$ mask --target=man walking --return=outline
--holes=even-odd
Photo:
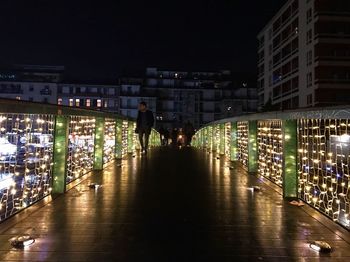
[[[154,117],[152,111],[148,110],[146,102],[140,102],[139,105],[139,109],[137,118],[137,122],[136,131],[139,135],[139,139],[141,147],[141,152],[147,154],[149,139],[150,133],[154,123]]]

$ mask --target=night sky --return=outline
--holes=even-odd
[[[0,0],[0,11],[1,38],[0,45],[0,65],[19,64],[34,64],[65,65],[68,74],[73,78],[82,79],[99,79],[112,80],[129,71],[144,71],[145,66],[155,66],[168,69],[191,70],[230,69],[237,72],[256,72],[256,35],[286,0],[233,0],[169,1],[97,0],[93,1],[89,0],[52,1],[48,0]]]

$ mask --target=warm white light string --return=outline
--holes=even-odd
[[[349,201],[350,193],[349,177],[350,139],[350,121],[345,119],[302,119],[298,121],[298,133],[299,141],[298,145],[299,173],[299,194],[302,199],[334,220],[349,228],[350,228],[349,218],[350,210],[350,205]]]
[[[258,146],[258,173],[263,176],[280,186],[282,186],[282,159],[283,155],[282,138],[282,121],[278,120],[273,120],[269,121],[258,121],[258,132],[257,136]]]
[[[51,115],[10,114],[1,114],[0,117],[0,221],[33,203],[39,200],[50,193],[52,189],[51,186],[53,158],[54,117]]]
[[[237,143],[238,159],[243,165],[247,167],[248,165],[248,121],[240,121],[242,122],[237,122]]]
[[[94,157],[94,150],[95,122],[95,118],[88,117],[82,116],[70,116],[69,126],[68,147],[67,174],[66,182],[68,183],[80,177],[89,172],[93,169]]]
[[[116,128],[115,127],[116,123],[115,119],[106,118],[105,120],[104,137],[104,148],[103,163],[105,164],[110,162],[114,160],[115,154],[115,141],[116,131],[115,133]]]

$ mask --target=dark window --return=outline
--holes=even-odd
[[[312,85],[312,74],[310,71],[307,75],[307,87],[313,86]]]
[[[311,105],[312,103],[312,94],[308,94],[310,95],[307,95],[307,105]]]
[[[309,50],[307,53],[307,60],[306,58],[307,62],[307,65],[311,65],[312,63],[312,50]]]
[[[299,97],[297,96],[295,97],[293,97],[292,100],[292,108],[298,108],[299,106]]]
[[[306,17],[307,18],[306,21],[307,19],[307,24],[311,22],[312,20],[312,9],[311,8],[307,10]]]
[[[307,32],[306,39],[306,43],[309,44],[312,42],[312,29],[311,29]]]

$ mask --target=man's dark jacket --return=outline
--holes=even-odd
[[[154,117],[152,111],[148,110],[145,111],[146,115],[146,118],[147,128],[151,129],[153,127],[154,123]],[[141,127],[141,122],[140,111],[139,111],[137,119],[137,124],[136,128],[138,131]]]

